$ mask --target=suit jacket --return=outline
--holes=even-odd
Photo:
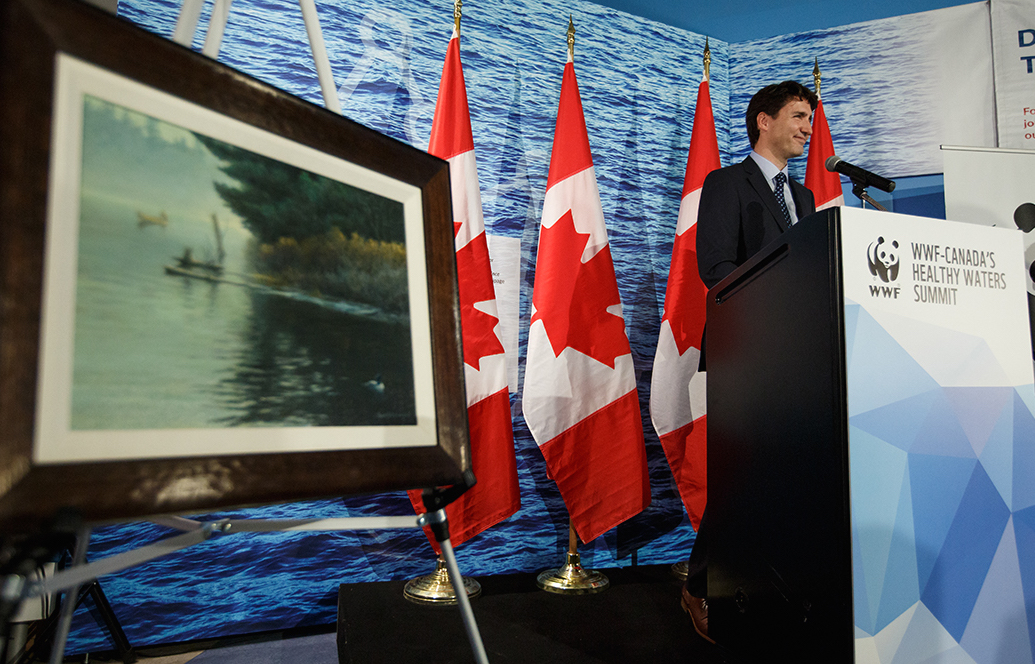
[[[786,230],[787,226],[774,193],[758,165],[749,157],[742,162],[714,171],[708,175],[703,185],[698,214],[696,244],[699,273],[706,287],[711,288]],[[794,180],[789,180],[799,220],[815,211],[814,195],[808,189]]]

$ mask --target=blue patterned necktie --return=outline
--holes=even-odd
[[[787,178],[786,174],[781,171],[774,178],[775,188],[774,192],[788,228],[792,223],[791,217],[785,199],[784,188]]]

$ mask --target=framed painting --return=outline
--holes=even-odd
[[[65,0],[3,0],[0,40],[0,127],[4,146],[0,166],[0,523],[25,528],[69,507],[90,521],[454,483],[470,468],[447,163],[75,1]]]

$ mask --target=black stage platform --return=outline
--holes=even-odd
[[[681,611],[679,600],[680,583],[671,574],[669,565],[604,570],[612,585],[604,592],[591,595],[558,595],[538,590],[532,573],[478,578],[484,593],[471,604],[491,663],[576,664],[616,663],[627,664],[740,664],[725,650],[707,643],[694,632],[688,616]],[[403,596],[404,581],[340,585],[338,603],[338,651],[340,664],[395,664],[466,663],[474,661],[457,607],[424,607],[408,602]]]

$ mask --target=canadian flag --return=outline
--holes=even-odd
[[[832,207],[844,205],[844,198],[839,174],[827,171],[825,165],[826,160],[835,153],[821,98],[814,113],[810,143],[807,159],[805,186],[813,192],[815,198],[817,211]]]
[[[705,322],[707,289],[699,277],[696,249],[696,227],[701,191],[706,175],[721,166],[707,77],[700,83],[664,305],[664,309],[652,374],[650,404],[652,422],[659,436],[682,500],[695,530],[699,527],[707,496],[707,468],[705,374],[697,372],[701,352],[699,347]]]
[[[450,525],[450,542],[456,546],[512,515],[520,508],[520,501],[504,350],[499,334],[499,321],[484,226],[469,109],[459,50],[459,37],[455,30],[448,45],[431,133],[428,152],[449,162],[461,317],[462,337],[472,465],[478,483],[445,509]],[[425,512],[419,491],[412,491],[409,498],[418,512]],[[437,553],[441,550],[429,532],[429,539]]]
[[[651,503],[645,449],[632,359],[598,191],[587,132],[572,59],[570,54],[564,72],[540,232],[523,391],[523,415],[545,458],[549,475],[557,484],[579,538],[587,543],[645,508]]]

